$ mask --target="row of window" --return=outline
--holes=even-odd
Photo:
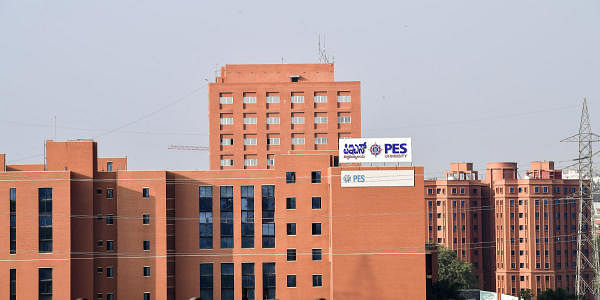
[[[150,190],[148,187],[144,187],[143,189],[142,187],[142,197],[145,198],[149,198],[150,196]],[[114,197],[114,190],[111,188],[107,188],[106,191],[106,198],[110,198],[109,199]],[[96,190],[97,195],[101,195],[103,192],[104,191],[100,188]]]
[[[51,300],[53,295],[52,288],[52,268],[38,268],[38,300]],[[9,294],[10,300],[15,300],[17,297],[17,291],[16,287],[17,279],[17,270],[13,268],[10,269],[9,284]]]
[[[219,104],[234,104],[234,97],[227,93],[221,93],[219,99]],[[313,99],[313,103],[327,103],[328,99],[327,95],[318,95],[323,92],[315,92]],[[265,101],[267,103],[280,103],[280,96],[276,95],[271,95],[267,94]],[[304,95],[293,95],[289,98],[291,103],[304,103],[305,99]],[[337,103],[347,103],[351,102],[351,95],[337,95]],[[257,103],[257,96],[244,96],[242,102],[245,104],[253,104]]]
[[[220,116],[220,125],[234,125],[234,117]],[[291,119],[291,124],[298,125],[305,124],[305,118],[302,116],[293,116]],[[276,116],[270,116],[266,118],[266,124],[275,125],[280,123],[280,117]],[[314,124],[328,124],[328,117],[324,116],[314,116]],[[243,117],[243,124],[248,125],[253,125],[257,124],[257,117]],[[351,116],[338,116],[338,124],[351,124]]]
[[[234,263],[220,263],[221,300],[232,300],[236,298],[235,295]],[[255,264],[250,262],[241,264],[242,271],[241,276],[241,299],[248,300],[255,300]],[[214,280],[214,263],[204,263],[200,265],[200,299],[205,300],[213,300]],[[263,268],[263,299],[270,300],[276,299],[276,275],[274,262],[266,262],[262,264]],[[323,287],[323,274],[312,274],[312,287]],[[297,287],[296,274],[286,274],[286,286],[291,288]]]
[[[436,188],[435,190],[435,194],[445,194],[445,189],[441,188]],[[434,189],[432,188],[428,188],[427,190],[427,194],[429,195],[433,195],[434,193]],[[458,189],[456,188],[451,188],[451,194],[457,194]],[[460,194],[464,194],[466,193],[466,189],[463,187],[461,187],[460,190]],[[472,190],[472,194],[476,194],[478,193],[478,189],[477,188],[473,188]]]
[[[251,136],[247,136],[243,138],[243,145],[247,146],[251,146],[258,145],[258,138]],[[322,134],[316,134],[314,138],[314,143],[317,145],[324,144],[328,144],[328,137],[319,136]],[[280,137],[269,137],[265,140],[267,145],[281,145]],[[296,145],[300,145],[305,144],[305,137],[292,136],[291,140],[291,144]],[[222,137],[220,143],[221,146],[230,146],[234,145],[234,139],[230,137]],[[112,198],[112,191],[110,198]]]
[[[547,185],[542,187],[538,186],[534,186],[534,193],[549,193],[550,189]],[[509,187],[507,192],[512,194],[516,191],[518,191],[518,193],[527,193],[527,187],[518,187],[516,190],[515,187]],[[563,194],[567,195],[569,192],[572,194],[576,192],[576,187],[563,187]],[[496,187],[494,192],[501,194],[503,193],[503,188],[501,187]],[[559,188],[561,187],[554,187],[554,193],[556,194],[560,194],[561,189]]]
[[[212,186],[199,186],[199,247],[202,249],[213,249],[213,191]],[[221,235],[220,242],[220,248],[234,248],[234,232],[233,227],[234,221],[233,198],[233,186],[221,186],[219,188],[220,198],[219,200],[220,218],[219,222]],[[240,191],[241,195],[240,202],[241,207],[240,211],[241,225],[241,248],[254,248],[254,242],[255,238],[254,230],[255,226],[254,209],[254,186],[241,186]],[[275,187],[271,185],[261,185],[262,199],[261,198],[262,220],[262,248],[275,248]],[[289,235],[296,235],[296,223],[288,223],[285,228]],[[312,223],[312,235],[321,235],[321,223]],[[313,209],[321,209],[321,197],[312,197],[312,205]],[[289,196],[286,200],[286,207],[290,209],[296,207],[295,198]],[[320,183],[320,176],[314,179],[318,178]]]

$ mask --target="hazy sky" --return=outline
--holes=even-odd
[[[471,161],[480,170],[490,161],[517,161],[524,172],[530,160],[556,160],[559,167],[576,154],[576,145],[560,143],[561,139],[576,132],[582,98],[588,98],[593,127],[600,133],[600,1],[568,1],[360,1],[357,6],[347,1],[239,1],[54,1],[0,0],[0,153],[7,153],[9,163],[42,162],[43,139],[54,138],[52,118],[57,117],[57,140],[96,137],[100,156],[128,156],[130,169],[206,169],[209,155],[205,152],[167,150],[168,145],[208,145],[207,98],[206,80],[213,81],[216,65],[245,63],[313,63],[317,61],[317,34],[325,35],[328,53],[335,58],[336,80],[361,80],[362,95],[363,137],[413,137],[414,164],[425,165],[426,177],[437,176],[453,161]],[[175,101],[179,101],[154,114],[158,110]]]

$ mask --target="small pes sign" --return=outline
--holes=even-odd
[[[412,155],[411,138],[353,138],[349,139],[339,139],[339,163],[345,163],[380,162],[412,162]]]

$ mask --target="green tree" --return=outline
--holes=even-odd
[[[438,281],[447,281],[449,286],[454,286],[458,289],[466,289],[477,288],[477,281],[472,271],[472,267],[470,263],[461,260],[457,258],[456,252],[438,244]]]
[[[531,290],[532,289],[521,289],[519,295],[520,298],[525,300],[529,300],[533,299],[533,294]]]

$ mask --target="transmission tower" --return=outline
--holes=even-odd
[[[579,192],[571,196],[578,202],[577,250],[575,290],[577,295],[590,296],[595,299],[600,296],[600,279],[599,250],[595,236],[596,234],[594,220],[593,197],[596,192],[593,180],[593,156],[598,153],[593,153],[592,148],[592,142],[600,142],[600,136],[593,133],[592,134],[586,98],[584,99],[578,133],[561,141],[564,142],[578,142],[579,155],[577,159],[579,182]],[[588,249],[587,254],[584,249]]]

